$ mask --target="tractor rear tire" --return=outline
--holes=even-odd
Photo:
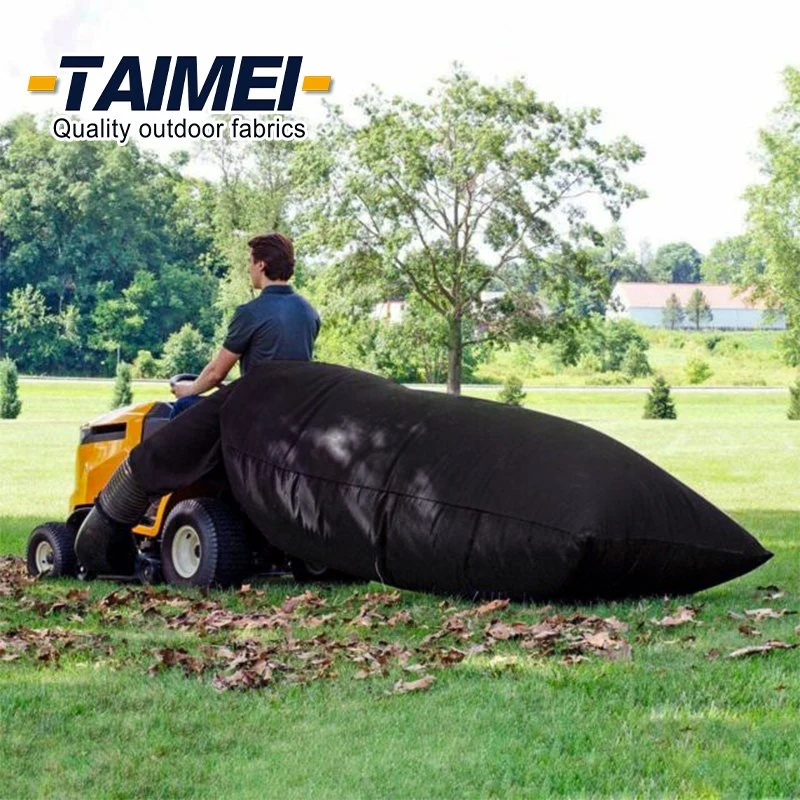
[[[290,568],[295,581],[299,583],[317,582],[322,583],[352,583],[359,582],[359,579],[337,570],[329,568],[323,565],[305,561],[301,559],[292,557],[290,560]]]
[[[30,535],[27,548],[27,566],[28,574],[34,577],[42,576],[53,577],[76,577],[78,570],[78,562],[74,548],[76,533],[76,529],[68,524],[57,522],[47,522],[35,528]]]
[[[239,585],[253,569],[253,556],[246,530],[246,522],[240,514],[221,501],[209,498],[186,499],[176,504],[170,513],[164,526],[161,545],[161,568],[165,579],[168,583],[180,586],[216,586],[225,587]]]

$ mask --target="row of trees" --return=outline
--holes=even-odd
[[[793,332],[787,352],[800,354],[800,299],[797,295],[796,227],[799,172],[790,170],[797,146],[783,132],[787,119],[800,118],[796,74],[787,71],[790,100],[777,127],[763,136],[769,185],[751,192],[751,228],[745,236],[718,244],[705,259],[683,242],[632,256],[617,224],[622,212],[645,193],[627,180],[628,170],[645,156],[642,148],[625,137],[605,142],[598,133],[599,110],[566,111],[542,100],[520,79],[500,87],[483,86],[458,66],[419,104],[374,92],[357,101],[357,125],[335,107],[312,139],[302,142],[207,142],[198,156],[213,162],[220,177],[215,183],[187,176],[185,153],[163,163],[132,145],[55,141],[30,117],[22,116],[0,127],[0,350],[16,359],[23,371],[110,375],[119,360],[164,360],[166,341],[189,325],[205,346],[219,340],[233,306],[248,299],[246,240],[255,233],[278,228],[295,238],[299,259],[298,283],[320,308],[324,321],[318,356],[408,379],[447,380],[449,391],[458,393],[463,377],[493,349],[520,339],[556,342],[567,364],[582,356],[617,280],[728,280],[755,285],[770,302],[786,305]],[[370,316],[376,302],[406,299],[408,311],[401,325],[390,326]],[[608,214],[604,234],[587,214],[585,198],[595,197]]]
[[[184,176],[185,156],[178,156],[165,164],[134,146],[119,147],[109,143],[77,142],[67,144],[54,141],[30,116],[18,117],[0,128],[0,300],[2,304],[1,349],[17,360],[23,371],[88,374],[108,372],[119,358],[131,358],[140,348],[161,348],[170,334],[190,320],[204,335],[213,336],[216,319],[213,310],[218,284],[227,269],[215,240],[215,199],[212,185]]]

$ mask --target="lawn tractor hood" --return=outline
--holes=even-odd
[[[125,457],[133,448],[169,421],[170,404],[161,402],[149,402],[118,408],[81,426],[75,466],[75,489],[70,499],[70,512],[93,503],[96,496]]]

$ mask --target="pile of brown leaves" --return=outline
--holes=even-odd
[[[65,630],[61,628],[44,629],[32,629],[25,626],[21,626],[0,634],[0,661],[13,661],[18,659],[24,654],[32,653],[38,661],[46,663],[57,663],[63,651],[70,649],[74,650],[95,651],[107,642],[107,636]]]
[[[17,598],[21,596],[25,592],[23,591],[36,581],[28,576],[24,559],[13,556],[0,556],[0,598],[6,597]]]
[[[187,676],[204,677],[218,690],[248,690],[350,676],[356,680],[393,677],[391,695],[425,691],[435,683],[435,672],[470,661],[478,668],[494,671],[534,659],[552,659],[569,666],[591,659],[629,660],[632,656],[628,624],[612,616],[556,613],[551,606],[513,610],[504,598],[465,608],[443,599],[433,611],[436,620],[431,624],[431,607],[421,609],[422,623],[415,622],[399,591],[356,592],[328,599],[312,589],[270,605],[267,591],[245,584],[236,595],[184,593],[172,588],[125,586],[99,597],[89,588],[71,588],[58,595],[58,583],[47,584],[47,592],[30,592],[35,581],[27,576],[23,559],[0,557],[0,604],[22,608],[45,619],[55,618],[76,624],[89,620],[104,627],[142,624],[191,635],[192,650],[167,646],[150,650],[152,675],[176,668]],[[88,652],[93,656],[114,654],[109,637],[55,627],[35,628],[22,626],[0,633],[0,661],[13,661],[25,656],[57,667],[62,651]],[[683,606],[660,619],[638,622],[636,643],[648,642],[655,630],[699,625],[700,606]],[[750,637],[762,635],[753,624],[795,613],[787,609],[759,608],[727,614],[740,622],[739,632]],[[773,639],[760,646],[740,648],[728,654],[731,659],[799,646]],[[778,587],[762,587],[770,593],[763,600],[784,597]],[[244,611],[229,608],[233,598]],[[721,653],[712,650],[706,657],[718,657]],[[690,634],[679,641],[694,641]]]

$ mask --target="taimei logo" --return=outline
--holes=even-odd
[[[197,58],[192,56],[157,56],[147,92],[138,56],[123,56],[91,107],[92,111],[107,111],[115,103],[127,104],[132,111],[181,111],[185,98],[188,110],[259,112],[292,110],[298,85],[303,56],[244,56],[240,58],[235,80],[234,75],[237,58],[233,56],[219,56],[215,58],[201,85]],[[65,111],[82,111],[84,104],[88,71],[103,68],[104,56],[63,56],[60,67],[72,70]],[[304,76],[302,92],[328,92],[331,86],[332,76]],[[58,76],[29,76],[28,91],[55,92]],[[251,97],[252,91],[261,89],[274,90],[279,89],[277,97]],[[274,70],[277,74],[257,75],[255,70]]]
[[[292,112],[301,74],[303,56],[217,56],[204,74],[198,67],[198,58],[191,56],[159,56],[146,79],[138,56],[123,56],[106,81],[92,71],[102,70],[106,59],[102,56],[62,56],[60,68],[72,70],[64,109],[69,112],[102,112],[123,107],[132,112],[159,112],[166,111],[263,113]],[[306,133],[304,122],[285,121],[280,116],[264,121],[234,118],[229,121],[194,122],[184,118],[157,122],[141,122],[136,129],[140,138],[214,139],[226,136],[236,139],[303,139]],[[132,124],[112,118],[82,121],[67,117],[56,117],[50,127],[52,135],[58,140],[111,140],[123,145],[128,142]],[[331,75],[305,75],[300,87],[303,92],[329,92],[332,84]],[[29,92],[55,92],[59,76],[44,76],[30,76],[28,86]]]

